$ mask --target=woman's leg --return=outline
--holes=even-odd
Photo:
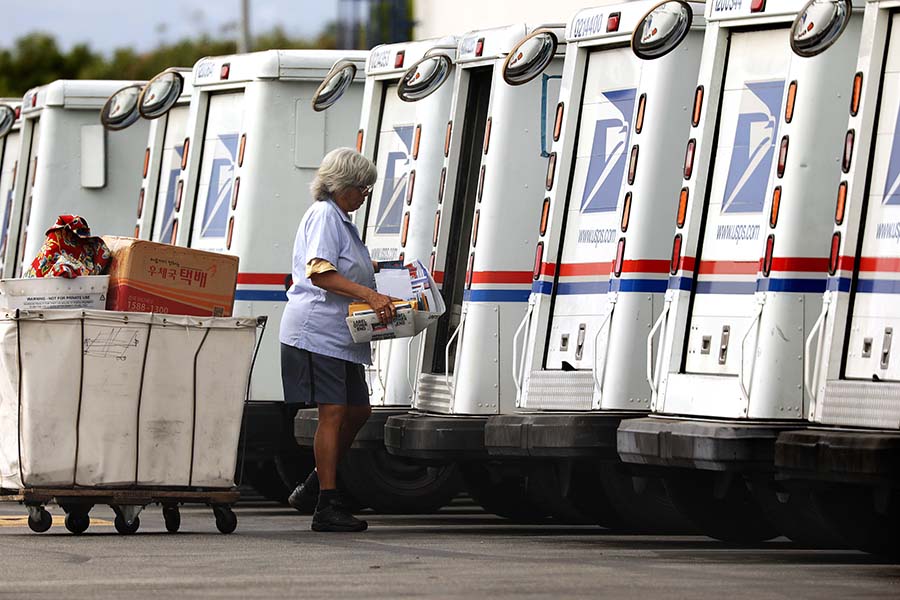
[[[320,490],[336,490],[336,478],[337,466],[343,450],[342,435],[344,423],[347,417],[348,407],[343,405],[331,404],[319,404],[318,409],[318,424],[314,441],[314,451]]]

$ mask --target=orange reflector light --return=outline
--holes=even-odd
[[[148,173],[150,158],[150,149],[148,146],[145,150],[145,152],[143,164],[142,177],[146,178]]]
[[[623,233],[627,231],[630,220],[630,215],[632,200],[632,192],[627,192],[624,199],[624,203],[622,216],[620,224],[620,228]]]
[[[863,72],[857,72],[854,78],[852,90],[850,110],[851,116],[856,116],[859,110],[863,80]]]
[[[433,246],[437,246],[439,236],[440,224],[441,211],[436,211],[433,229]]]
[[[451,141],[452,129],[452,120],[448,122],[445,137],[444,157],[448,157],[449,155],[450,145]]]
[[[396,53],[395,57],[395,61],[394,68],[397,69],[404,67],[405,57],[405,50],[401,50]]]
[[[474,261],[474,253],[471,253],[468,260],[466,275],[465,285],[467,289],[471,288],[472,283],[473,279]]]
[[[673,246],[670,261],[670,274],[674,275],[677,273],[680,267],[681,256],[682,240],[681,234],[676,234],[673,241]]]
[[[486,126],[485,130],[483,148],[483,153],[486,154],[488,153],[489,146],[492,127],[492,117],[489,117],[486,122]]]
[[[485,177],[485,170],[486,166],[482,164],[480,171],[477,192],[477,201],[481,202],[483,194],[484,183]]]
[[[190,145],[190,138],[185,138],[183,145],[181,168],[182,171],[186,169],[188,162],[188,156]]]
[[[138,225],[136,225],[134,230],[134,234],[133,237],[137,239],[138,238],[140,237],[140,226]]]
[[[246,147],[246,135],[245,133],[241,135],[239,146],[238,157],[238,167],[242,167],[244,160],[245,151]]]
[[[174,207],[175,212],[179,212],[181,207],[182,201],[184,180],[179,178],[177,185],[175,202]]]
[[[773,192],[773,196],[769,222],[770,228],[775,228],[777,224],[780,207],[780,203],[782,194],[782,190],[781,186],[776,186]]]
[[[364,132],[364,130],[359,128],[357,136],[356,148],[357,152],[362,152]]]
[[[770,234],[767,238],[766,242],[765,253],[763,261],[763,276],[768,277],[770,273],[772,264],[774,243],[774,234]]]
[[[410,217],[410,212],[405,212],[403,219],[403,223],[401,233],[401,247],[405,248],[407,242]]]
[[[846,200],[848,185],[846,181],[842,181],[839,185],[835,214],[835,225],[842,225],[844,218]]]
[[[704,96],[704,86],[701,85],[696,88],[692,117],[692,124],[695,128],[699,125],[700,121]]]
[[[635,133],[640,134],[642,130],[643,126],[647,97],[645,93],[640,96],[635,126]]]
[[[445,186],[446,182],[447,170],[445,166],[441,171],[439,187],[438,201],[440,205],[442,203],[445,191]]]
[[[633,186],[635,179],[639,153],[639,147],[636,143],[631,150],[629,166],[628,173],[628,184]]]
[[[548,164],[545,187],[548,191],[552,189],[554,179],[557,156],[556,152],[551,152],[548,160]]]
[[[553,135],[553,140],[558,141],[560,137],[561,133],[561,129],[564,111],[564,103],[560,102],[557,107],[556,116],[554,124]]]
[[[540,236],[545,236],[549,220],[550,198],[546,197],[543,202],[539,231]]]
[[[794,113],[798,85],[797,81],[792,81],[789,86],[787,100],[785,108],[785,120],[787,123],[791,123]]]
[[[845,140],[844,151],[842,161],[842,169],[844,173],[848,173],[851,166],[853,149],[855,138],[855,130],[851,129],[846,133]]]
[[[231,209],[235,211],[238,201],[239,194],[240,188],[240,184],[241,178],[237,176],[234,181],[233,188],[233,195],[231,203]]]
[[[226,241],[226,249],[230,249],[232,245],[235,218],[232,215],[229,219]]]
[[[175,244],[177,238],[178,226],[178,219],[174,219],[172,225],[170,237],[169,244]]]
[[[480,210],[476,210],[474,217],[472,235],[472,246],[475,247],[477,243],[478,231],[479,224],[480,220]]]
[[[615,277],[620,277],[622,271],[624,259],[624,252],[626,240],[623,236],[618,242],[616,256],[614,264],[614,273]]]
[[[543,258],[543,253],[544,245],[543,241],[539,241],[536,246],[535,256],[534,260],[533,271],[533,280],[537,280],[540,276],[541,267]]]
[[[679,198],[679,202],[676,217],[676,227],[680,229],[683,227],[686,221],[686,214],[689,197],[689,189],[686,187],[681,190]]]
[[[434,276],[434,272],[436,261],[436,254],[433,250],[430,255],[429,268],[430,273]]]
[[[409,174],[409,178],[407,188],[407,194],[406,201],[407,205],[411,205],[413,197],[415,185],[416,177],[416,171],[412,170]]]
[[[696,140],[692,138],[688,142],[685,155],[683,174],[685,180],[690,180],[692,173],[696,147]]]
[[[422,128],[420,124],[416,126],[414,137],[412,159],[417,160],[419,152],[421,137]]]
[[[139,195],[139,201],[137,213],[137,218],[140,219],[142,215],[145,197],[145,189],[141,188]]]
[[[230,74],[230,63],[225,63],[221,65],[220,74],[220,79],[225,80],[229,78]]]
[[[786,135],[782,138],[779,153],[777,169],[777,177],[781,178],[784,176],[788,154],[789,144],[789,136]]]
[[[834,275],[838,269],[841,238],[841,232],[835,232],[832,237],[829,261],[829,274]]]

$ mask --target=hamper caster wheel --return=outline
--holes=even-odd
[[[129,524],[126,521],[122,516],[117,514],[114,522],[115,528],[120,534],[127,535],[133,534],[137,532],[140,526],[140,521],[139,517],[135,517],[133,521]]]
[[[236,530],[237,522],[237,518],[230,506],[220,505],[215,505],[212,507],[215,516],[216,526],[219,531],[224,534],[229,534]]]
[[[48,511],[42,506],[29,506],[28,526],[33,531],[37,533],[43,533],[50,529],[52,525],[52,517]]]
[[[65,526],[68,531],[76,535],[84,533],[90,527],[90,518],[88,513],[84,512],[68,512],[65,517]]]
[[[171,533],[175,533],[179,531],[181,522],[180,510],[179,510],[178,506],[163,506],[162,511],[165,523],[166,530]]]

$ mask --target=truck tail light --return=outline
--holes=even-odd
[[[617,32],[619,29],[621,13],[620,12],[616,12],[610,14],[607,21],[607,25],[606,32]]]
[[[241,178],[237,176],[234,181],[233,188],[233,194],[231,204],[231,208],[233,212],[235,210],[238,202],[240,188],[240,184]]]
[[[433,246],[436,246],[439,238],[440,224],[441,211],[440,210],[436,212],[434,221],[433,232]]]
[[[863,80],[863,72],[858,72],[854,77],[851,99],[850,112],[851,116],[856,116],[859,110]]]
[[[772,264],[774,244],[774,234],[770,234],[767,238],[762,268],[763,276],[768,277],[770,273]]]
[[[789,136],[785,135],[781,141],[778,160],[777,171],[777,177],[781,178],[784,176],[789,147]]]
[[[643,126],[644,119],[646,106],[647,94],[641,94],[639,101],[638,109],[637,114],[635,125],[635,133],[640,134],[642,130]]]
[[[844,150],[842,160],[842,169],[844,173],[848,173],[852,163],[852,156],[855,139],[855,130],[851,129],[846,134],[845,139]]]
[[[791,82],[789,86],[787,100],[785,108],[785,121],[790,124],[793,118],[798,86],[798,82],[796,80]]]
[[[176,194],[174,208],[175,212],[179,212],[181,207],[182,201],[184,180],[179,178],[176,189]]]
[[[185,138],[183,145],[181,168],[182,172],[186,169],[188,162],[188,156],[190,145],[190,138]]]
[[[685,155],[683,174],[685,180],[690,180],[692,174],[694,162],[696,146],[696,140],[692,138],[688,142]]]
[[[401,247],[405,248],[407,242],[410,217],[410,212],[405,212],[403,219],[403,223],[401,233],[401,240],[400,238]]]
[[[782,194],[782,190],[781,186],[776,186],[773,191],[773,196],[769,222],[770,228],[775,228],[777,224],[780,208],[780,203]]]
[[[475,57],[480,57],[483,55],[485,38],[479,38],[476,43],[475,52]]]
[[[548,159],[548,163],[546,179],[545,186],[548,191],[552,189],[555,175],[555,171],[557,159],[557,155],[556,152],[552,152]]]
[[[405,50],[401,50],[396,53],[395,57],[395,61],[394,68],[397,69],[403,68],[405,60]]]
[[[413,197],[415,185],[416,177],[416,170],[411,170],[408,177],[407,192],[407,196],[406,201],[407,205],[411,205]]]
[[[834,275],[838,269],[841,240],[841,232],[835,232],[832,237],[829,261],[829,274]]]
[[[620,277],[622,272],[624,259],[624,252],[626,241],[627,240],[623,237],[618,240],[617,251],[616,256],[614,264],[614,273],[615,277]]]
[[[543,237],[546,233],[549,219],[550,199],[548,196],[543,202],[540,222],[539,233]]]
[[[701,85],[697,87],[695,94],[692,116],[692,126],[696,127],[699,125],[701,117],[704,94],[704,86]]]
[[[842,225],[844,218],[848,185],[846,181],[842,181],[839,185],[835,213],[835,225]]]
[[[543,255],[544,245],[543,241],[539,241],[536,246],[535,256],[534,260],[533,271],[533,280],[536,280],[540,277],[541,267],[543,259]]]
[[[684,226],[686,219],[686,214],[689,197],[689,190],[686,186],[680,192],[677,212],[676,217],[676,227],[680,229]]]
[[[766,0],[752,0],[750,9],[751,13],[762,12],[765,10]]]
[[[230,63],[223,63],[220,69],[220,80],[225,80],[229,79],[230,73]]]
[[[682,244],[682,234],[676,234],[673,241],[673,246],[670,261],[670,274],[675,275],[680,268]]]
[[[633,185],[635,180],[639,154],[639,147],[636,143],[632,148],[630,158],[628,173],[628,184]]]
[[[554,124],[553,135],[553,140],[558,141],[560,137],[563,117],[564,111],[564,103],[560,102],[557,107],[555,120]]]
[[[628,227],[630,220],[630,214],[632,202],[632,192],[627,192],[625,196],[624,201],[622,216],[620,224],[620,229],[622,233],[627,232]]]
[[[450,144],[451,143],[452,129],[453,124],[452,120],[448,122],[445,137],[444,156],[447,157],[449,156]]]

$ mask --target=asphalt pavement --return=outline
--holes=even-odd
[[[326,534],[309,531],[310,518],[271,503],[251,502],[238,506],[238,531],[228,536],[217,532],[211,511],[201,507],[182,509],[182,532],[167,534],[159,508],[149,506],[142,515],[140,532],[125,537],[114,530],[112,511],[105,507],[94,508],[90,530],[79,537],[65,531],[58,506],[48,507],[57,518],[51,530],[39,535],[27,529],[24,506],[0,505],[0,598],[32,599],[147,598],[285,599],[290,598],[531,598],[728,598],[900,598],[900,565],[855,551],[806,549],[783,539],[750,547],[731,546],[703,537],[664,537],[615,533],[597,528],[548,525],[517,525],[484,513],[471,505],[457,504],[434,516],[388,516],[363,513],[371,528],[358,534]]]

